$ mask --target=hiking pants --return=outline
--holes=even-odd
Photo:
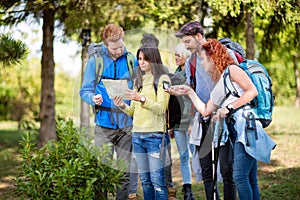
[[[96,125],[94,133],[95,144],[98,146],[103,146],[101,145],[110,143],[113,144],[112,147],[112,157],[115,150],[117,157],[118,161],[120,159],[124,161],[124,163],[128,165],[128,167],[126,171],[124,171],[125,179],[120,183],[120,187],[117,188],[117,191],[116,200],[126,200],[128,199],[129,187],[130,183],[129,183],[131,154],[132,148],[132,139],[131,134],[132,126],[124,128],[123,130],[119,129],[110,129],[102,127]]]

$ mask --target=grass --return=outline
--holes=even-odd
[[[266,130],[277,144],[277,147],[272,151],[271,164],[259,163],[259,170],[258,174],[260,191],[262,200],[291,200],[300,199],[300,183],[299,179],[300,175],[300,131],[299,129],[300,113],[299,109],[284,107],[275,107],[272,124]],[[15,194],[14,179],[19,172],[21,161],[18,155],[19,146],[18,143],[23,133],[16,130],[16,123],[10,122],[0,122],[0,195],[0,200],[5,200],[16,199]],[[175,158],[173,161],[173,180],[178,190],[177,195],[177,199],[183,199],[181,188],[182,187],[181,176],[179,165],[179,159]],[[193,191],[197,200],[204,200],[205,198],[203,184],[202,182],[193,182]],[[219,185],[220,191],[222,197],[222,185],[220,182]],[[172,139],[172,145],[175,146],[175,141]],[[141,187],[139,187],[139,192],[141,195]],[[173,151],[177,149],[174,147]]]
[[[13,181],[17,174],[19,170],[18,170],[21,163],[21,161],[18,156],[18,151],[19,147],[18,142],[19,141],[21,137],[21,133],[20,133],[15,130],[11,130],[7,129],[5,130],[0,130],[0,163],[0,199],[13,199],[14,193],[14,181]]]
[[[291,200],[300,199],[300,183],[299,179],[300,175],[300,132],[299,128],[300,114],[300,109],[296,109],[291,107],[275,107],[273,116],[273,120],[270,126],[266,130],[268,133],[277,144],[276,148],[272,151],[271,158],[271,163],[267,164],[260,162],[258,175],[260,191],[262,200]],[[175,182],[176,186],[179,190],[177,194],[178,199],[183,199],[181,188],[181,177],[178,159],[173,159],[173,179]],[[198,183],[193,182],[193,191],[197,200],[205,200],[204,188],[202,182]],[[222,196],[222,184],[219,183],[218,185]]]

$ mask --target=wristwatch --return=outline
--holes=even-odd
[[[141,96],[140,101],[141,103],[145,103],[146,99],[145,96]]]
[[[233,111],[234,109],[232,104],[229,104],[225,107],[227,108],[229,112],[228,115],[230,115]]]

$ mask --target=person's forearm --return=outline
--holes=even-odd
[[[198,96],[193,89],[192,91],[190,91],[188,95],[193,103],[195,107],[200,114],[205,117],[211,115],[212,112],[217,109],[217,106],[212,103],[210,99],[206,104],[198,97]]]
[[[253,90],[250,89],[245,92],[245,93],[233,102],[230,104],[232,104],[234,109],[237,109],[242,106],[248,103],[255,98],[258,94],[256,88],[251,89]]]
[[[188,95],[191,100],[193,103],[198,112],[199,112],[203,115],[205,111],[205,105],[198,96],[195,92],[194,90],[191,90]]]

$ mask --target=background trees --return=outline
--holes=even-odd
[[[248,58],[255,58],[267,66],[274,80],[274,89],[277,97],[276,104],[285,103],[290,101],[299,102],[299,96],[300,90],[298,73],[299,53],[299,39],[300,5],[299,0],[276,0],[272,1],[264,0],[236,0],[232,1],[224,0],[183,0],[149,1],[143,0],[139,1],[127,0],[120,1],[98,0],[51,0],[43,1],[39,0],[27,1],[16,0],[12,1],[1,1],[0,5],[3,11],[0,13],[1,25],[14,25],[22,21],[33,20],[42,23],[43,39],[41,65],[41,90],[39,114],[40,126],[40,145],[51,139],[56,139],[55,124],[55,106],[59,101],[57,95],[62,95],[57,93],[54,82],[55,75],[53,53],[53,41],[55,37],[55,30],[62,30],[61,41],[75,40],[79,41],[82,29],[90,29],[92,41],[100,41],[100,31],[106,23],[120,24],[127,31],[144,27],[153,27],[166,28],[176,31],[180,26],[189,21],[198,20],[204,25],[208,37],[229,37],[245,46]]]
[[[20,104],[23,98],[26,93],[26,88],[22,88],[22,85],[20,81],[20,75],[17,77],[13,76],[6,76],[3,74],[0,74],[0,78],[2,76],[2,82],[0,86],[0,119],[5,119],[11,114],[10,118],[15,120],[19,122],[18,125],[19,130],[21,125],[20,123],[22,117],[23,119],[25,104]],[[25,44],[19,40],[15,40],[11,37],[7,35],[0,35],[0,61],[3,65],[3,68],[12,66],[12,65],[20,63],[27,55],[28,52]],[[13,85],[3,84],[5,77],[17,81],[17,87],[22,90],[20,92],[16,92],[16,90],[9,88]],[[21,105],[17,111],[18,112],[14,112],[16,107],[19,105]],[[16,70],[13,67],[12,70]],[[10,81],[13,82],[15,81]]]

